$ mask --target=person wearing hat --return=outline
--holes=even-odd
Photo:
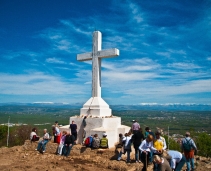
[[[182,151],[183,151],[186,158],[187,171],[194,170],[194,151],[198,152],[197,151],[197,148],[194,141],[192,141],[194,140],[190,138],[190,132],[186,132],[185,137],[186,138],[183,138],[181,146]]]
[[[100,141],[100,148],[108,148],[108,140],[107,137],[106,139],[107,135],[106,133],[103,133],[103,137]]]
[[[133,123],[132,126],[131,130],[132,128],[132,133],[134,134],[138,132],[140,128],[140,127],[139,123],[135,120],[132,120]]]
[[[142,171],[146,171],[147,169],[147,168],[149,161],[150,153],[152,150],[156,150],[153,146],[153,136],[149,134],[146,139],[142,141],[141,146],[140,144],[139,149],[141,152],[141,160],[144,166],[143,165]]]

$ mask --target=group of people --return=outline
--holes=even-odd
[[[56,152],[57,155],[62,155],[67,156],[69,155],[72,148],[76,141],[77,137],[77,126],[73,120],[71,125],[70,123],[70,126],[71,134],[70,131],[64,131],[60,132],[58,121],[57,122],[56,120],[55,125],[52,126],[52,131],[54,138],[54,143],[57,143],[58,145]],[[43,136],[40,141],[39,141],[36,149],[34,150],[42,152],[43,154],[46,150],[46,145],[51,139],[50,133],[46,131],[48,130],[44,128],[43,132]],[[37,136],[36,130],[37,132],[36,128],[33,128],[31,133],[30,136],[30,140],[33,141],[38,141],[40,138],[41,137]]]
[[[129,133],[125,133],[125,135],[119,134],[120,142],[118,145],[120,145],[121,149],[118,156],[117,160],[120,161],[123,154],[127,153],[127,157],[126,162],[130,164],[130,159],[131,147],[132,143],[135,150],[135,158],[136,162],[142,162],[143,166],[142,171],[146,171],[149,164],[153,163],[154,165],[153,171],[180,171],[186,162],[187,167],[187,171],[194,171],[194,152],[197,148],[194,142],[190,137],[190,133],[186,131],[185,137],[182,141],[181,145],[181,149],[184,154],[178,151],[172,150],[167,150],[165,138],[161,136],[160,130],[156,130],[155,134],[151,131],[149,127],[145,127],[145,133],[143,133],[141,128],[137,121],[133,120],[133,124]]]
[[[83,144],[87,147],[89,147],[95,149],[102,148],[104,149],[109,148],[107,134],[105,133],[103,133],[103,137],[100,139],[98,136],[98,134],[93,135],[89,136],[85,139]]]
[[[138,163],[143,162],[143,167],[142,171],[146,171],[149,164],[154,163],[154,171],[172,171],[172,169],[175,171],[180,171],[185,163],[187,164],[187,171],[194,171],[194,152],[197,148],[192,138],[190,138],[190,133],[186,132],[185,137],[182,141],[181,145],[181,149],[184,154],[178,151],[171,150],[167,150],[165,138],[161,136],[161,133],[158,129],[154,134],[149,127],[145,127],[145,133],[143,133],[138,122],[134,119],[130,133],[119,134],[120,141],[119,142],[118,147],[121,147],[117,160],[120,161],[123,154],[127,153],[127,157],[126,162],[130,164],[130,154],[132,150],[131,148],[132,144],[135,150],[135,161]],[[60,155],[68,156],[73,146],[76,142],[77,138],[77,126],[73,120],[70,126],[71,131],[64,131],[60,132],[57,120],[52,128],[54,136],[54,142],[59,144],[56,153]],[[100,139],[97,134],[89,136],[85,139],[83,144],[87,147],[90,147],[95,149],[102,148],[109,148],[108,143],[108,139],[106,133],[104,133],[102,138]],[[44,134],[42,140],[38,142],[38,145],[36,149],[44,153],[46,148],[46,144],[50,141],[50,136],[46,128],[43,131]],[[41,138],[36,134],[36,130],[37,129],[33,128],[30,137],[31,141],[36,141]]]

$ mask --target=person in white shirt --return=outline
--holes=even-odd
[[[37,132],[36,128],[33,128],[31,133],[30,134],[30,138],[31,142],[34,141],[38,141],[40,137],[38,135],[37,137],[36,130]]]
[[[178,151],[170,150],[168,151],[167,152],[167,156],[168,154],[171,158],[170,160],[170,164],[171,168],[175,171],[181,171],[181,170],[184,165],[186,161],[186,159],[184,155],[181,155],[183,154]],[[164,152],[164,156],[166,155]]]
[[[44,154],[46,148],[46,144],[48,143],[50,135],[49,137],[49,133],[47,133],[47,129],[42,130],[44,131],[44,133],[43,140],[39,141],[37,148],[35,150],[41,151],[41,149]]]
[[[141,161],[142,161],[144,165],[142,169],[142,171],[146,171],[147,170],[147,166],[149,162],[149,158],[151,150],[156,150],[153,146],[153,136],[149,134],[146,139],[142,141],[141,145],[139,146],[139,150],[141,150]]]
[[[130,163],[130,159],[131,145],[131,138],[128,133],[126,133],[124,139],[123,137],[122,142],[124,145],[123,144],[123,149],[124,151],[121,150],[118,156],[118,159],[116,160],[120,161],[121,159],[122,154],[128,153],[127,154],[127,163]]]

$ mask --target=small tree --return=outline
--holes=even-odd
[[[173,139],[174,138],[169,137],[169,140],[167,135],[164,135],[164,137],[166,141],[167,149],[169,146],[169,150],[174,150],[181,151],[181,149],[180,144]]]
[[[11,147],[17,145],[23,145],[25,141],[25,140],[29,139],[32,128],[32,126],[28,125],[23,125],[21,126],[15,128],[17,129],[13,129],[10,134],[9,145]]]
[[[196,145],[199,151],[198,150],[198,155],[204,156],[207,157],[211,157],[211,136],[206,133],[200,133],[196,138]]]
[[[1,125],[0,128],[0,148],[2,146],[6,146],[7,134],[8,127],[3,125]]]

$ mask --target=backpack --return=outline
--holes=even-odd
[[[186,138],[184,139],[187,141],[183,142],[183,147],[184,151],[188,151],[187,152],[191,151],[192,147],[191,142],[190,144],[191,139],[187,140]]]
[[[92,145],[93,138],[90,136],[86,138],[84,143],[86,147],[91,147]]]
[[[52,138],[51,134],[48,132],[49,136],[49,140],[48,138],[49,142]]]

